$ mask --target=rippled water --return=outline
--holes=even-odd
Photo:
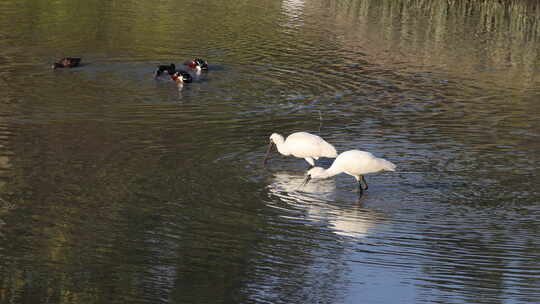
[[[540,303],[540,181],[539,26],[540,7],[534,1],[424,1],[420,0],[282,1],[43,1],[26,0],[0,2],[0,202],[0,303]],[[305,161],[274,155],[266,169],[261,166],[269,136],[273,131],[286,135],[300,130],[319,134],[339,150],[363,149],[396,163],[397,172],[368,176],[369,190],[359,200],[354,178],[345,175],[300,186],[307,167]],[[210,71],[191,84],[180,87],[166,80],[153,80],[152,71],[160,63],[180,62],[196,56],[209,60]],[[63,56],[83,56],[83,67],[51,72],[50,63]],[[323,158],[318,164],[329,166],[332,160]]]

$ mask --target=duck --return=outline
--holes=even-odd
[[[65,67],[72,68],[78,66],[81,60],[81,58],[67,57],[65,57],[54,63],[53,62],[52,68],[53,70],[59,68],[67,68]]]
[[[207,61],[201,58],[195,58],[195,59],[184,62],[184,66],[185,64],[189,69],[194,71],[199,72],[202,70],[207,71],[208,69],[208,65]]]
[[[171,65],[158,65],[158,69],[156,70],[155,75],[156,77],[161,76],[162,73],[166,71],[168,74],[172,76],[176,71],[176,67],[174,63],[169,64]]]
[[[171,79],[177,83],[191,83],[193,80],[192,76],[187,72],[183,71],[176,71],[175,73],[171,75]]]

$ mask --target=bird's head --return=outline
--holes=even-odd
[[[277,144],[283,142],[284,140],[283,136],[277,133],[274,133],[269,137],[271,145],[272,144]]]
[[[183,77],[180,73],[176,72],[178,73],[174,73],[171,77],[171,79],[177,83],[183,83],[184,81]]]
[[[186,65],[191,69],[196,70],[200,70],[201,68],[195,60],[191,60],[187,62],[186,61]]]
[[[195,58],[193,61],[203,70],[208,70],[208,66],[207,62],[203,59],[199,58]]]
[[[309,179],[318,179],[325,178],[326,174],[326,169],[325,169],[321,167],[313,167],[312,169],[308,170],[307,174],[306,172],[306,177],[309,177]]]
[[[280,134],[274,133],[269,137],[269,143],[267,151],[263,162],[263,166],[266,166],[268,160],[272,150],[272,146],[275,144],[280,143],[284,141],[283,137]]]
[[[302,183],[301,186],[304,186],[308,184],[310,180],[315,179],[322,179],[327,177],[326,171],[324,168],[320,167],[313,167],[312,169],[308,170]]]

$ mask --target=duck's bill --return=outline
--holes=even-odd
[[[267,151],[265,157],[263,161],[263,166],[266,166],[267,163],[270,158],[271,153],[273,144],[271,141],[268,146]]]

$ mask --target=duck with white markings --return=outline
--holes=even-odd
[[[343,173],[353,176],[358,182],[359,195],[362,196],[363,192],[369,188],[364,177],[367,174],[377,173],[387,171],[395,171],[396,165],[386,159],[378,158],[369,152],[357,150],[349,150],[338,155],[332,165],[327,169],[320,167],[314,167],[307,172],[304,180],[303,185],[307,184],[311,179],[325,179]]]
[[[201,58],[195,58],[195,59],[187,61],[183,64],[186,66],[192,71],[196,72],[207,71],[208,69],[208,62]]]
[[[187,72],[182,71],[178,71],[171,75],[171,79],[177,83],[191,83],[193,80],[192,76]]]
[[[296,132],[289,135],[286,139],[281,135],[277,133],[273,133],[270,137],[270,141],[263,165],[266,165],[270,155],[273,145],[275,145],[279,153],[285,156],[291,155],[298,158],[304,158],[309,163],[310,168],[315,166],[315,160],[317,160],[321,157],[333,158],[337,157],[337,152],[333,145],[327,142],[319,136],[311,134],[307,132]]]

